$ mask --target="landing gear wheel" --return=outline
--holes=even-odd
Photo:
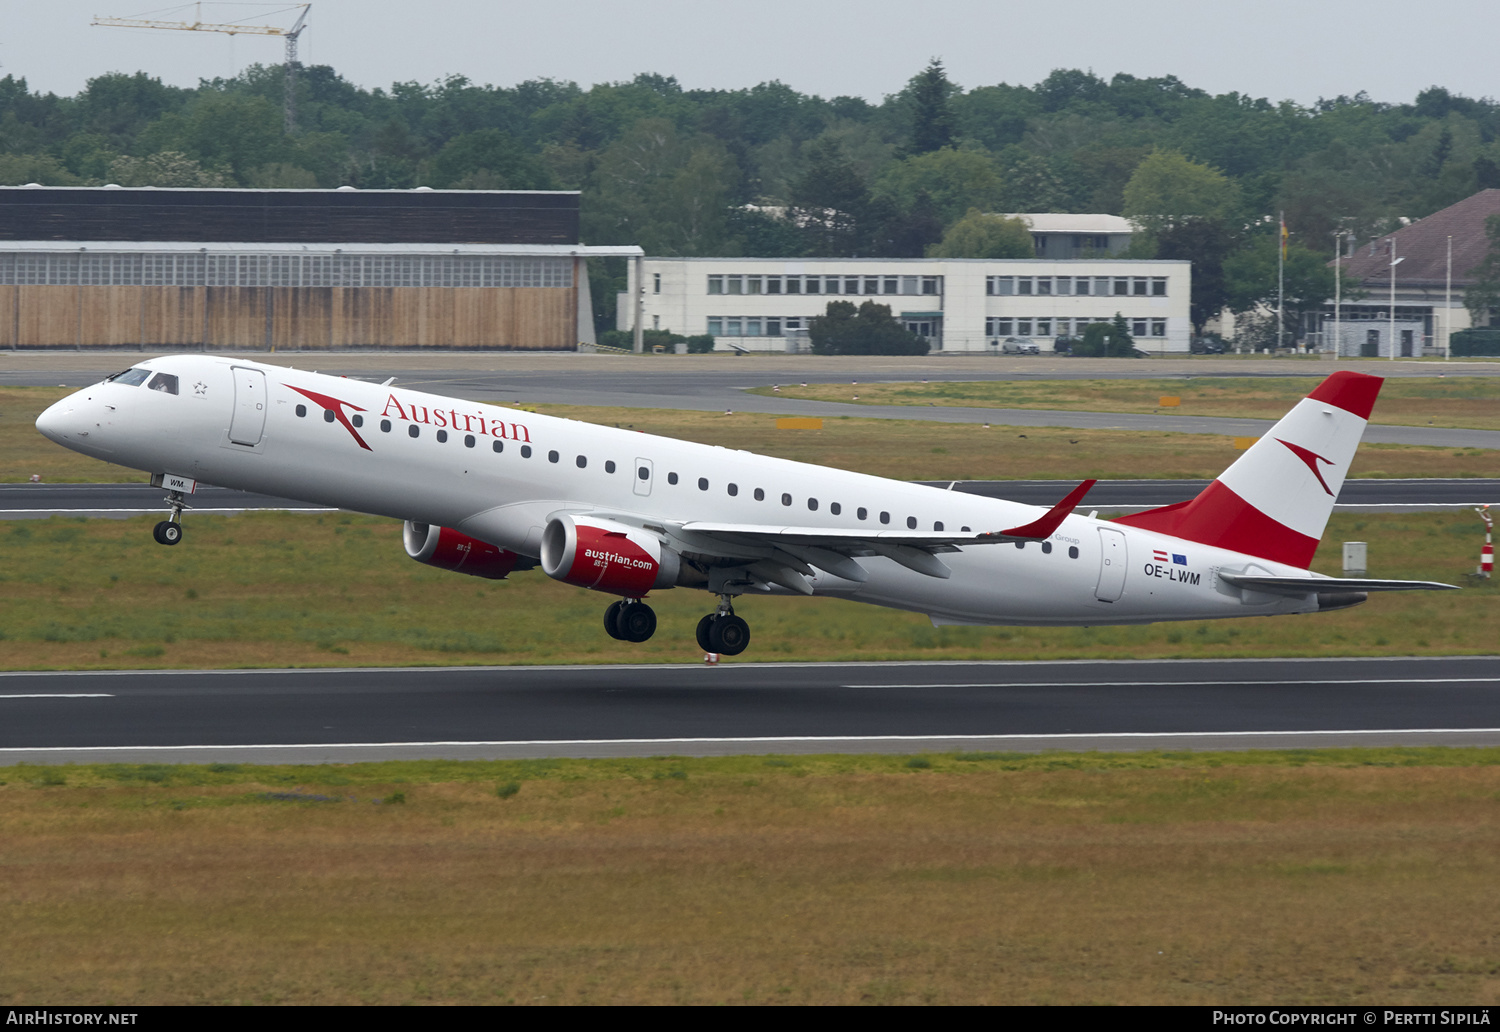
[[[695,634],[698,645],[706,654],[714,651],[711,640],[711,629],[717,618],[717,614],[711,613],[704,616],[697,625]]]
[[[625,640],[638,643],[648,640],[655,632],[657,621],[654,611],[646,604],[639,602],[630,602],[625,604],[618,614],[616,625],[621,637]]]
[[[160,544],[169,546],[178,544],[182,538],[182,524],[170,521],[161,521],[153,528],[153,537]]]
[[[740,617],[730,614],[715,617],[708,631],[709,644],[714,647],[705,650],[733,656],[743,652],[749,644],[750,634],[748,624]]]
[[[606,608],[603,619],[606,632],[615,640],[624,640],[624,636],[620,631],[618,621],[620,613],[626,603],[622,600],[617,600]]]

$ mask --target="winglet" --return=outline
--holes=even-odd
[[[1042,517],[1028,524],[999,532],[997,536],[1022,539],[1039,540],[1049,537],[1073,510],[1097,481],[1093,478],[1082,482]]]

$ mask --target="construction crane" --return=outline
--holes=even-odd
[[[297,41],[304,27],[312,3],[291,6],[283,10],[301,10],[291,29],[270,26],[235,23],[208,23],[201,20],[201,2],[195,5],[196,13],[194,22],[174,22],[143,19],[95,16],[91,24],[100,26],[218,32],[230,35],[249,34],[280,36],[285,39],[284,94],[284,125],[286,134],[293,134],[296,126],[296,99]]]

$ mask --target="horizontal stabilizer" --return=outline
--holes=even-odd
[[[1218,575],[1219,579],[1233,586],[1276,594],[1303,595],[1310,593],[1427,590],[1457,590],[1458,586],[1439,582],[1353,578],[1309,577],[1234,574],[1220,571]]]

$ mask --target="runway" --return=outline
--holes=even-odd
[[[53,516],[116,518],[165,513],[163,490],[144,484],[25,484],[0,484],[0,519],[43,519]],[[1360,479],[1345,482],[1336,509],[1343,511],[1401,511],[1442,510],[1500,502],[1500,479]],[[1207,480],[1121,480],[1098,482],[1090,492],[1081,508],[1117,512],[1167,505],[1193,497],[1206,486]],[[325,512],[333,510],[296,501],[203,485],[191,498],[194,513],[228,514],[251,510],[274,509],[296,512]],[[1032,504],[1053,506],[1072,483],[1043,480],[933,482],[929,486]]]
[[[488,758],[866,752],[1300,748],[1354,745],[1500,745],[1500,656],[1449,658],[818,664],[446,668],[190,672],[17,673],[0,675],[0,763],[131,762],[339,762],[407,758]]]

